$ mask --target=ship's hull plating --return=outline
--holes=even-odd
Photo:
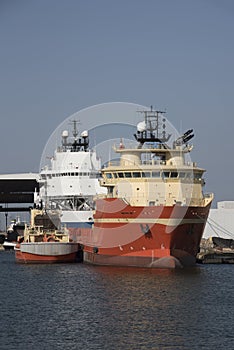
[[[153,267],[167,267],[172,268],[186,266],[193,266],[196,262],[196,256],[199,251],[199,246],[209,211],[210,203],[206,206],[194,207],[176,205],[172,206],[133,207],[125,203],[120,199],[102,199],[97,201],[97,209],[94,216],[94,226],[89,241],[84,239],[84,261],[88,263],[104,265],[130,266]]]
[[[72,241],[78,243],[83,243],[83,237],[88,236],[90,236],[92,232],[92,227],[91,225],[87,226],[80,225],[78,222],[76,226],[68,224],[67,222],[66,228],[67,228],[69,233],[69,237],[71,240]]]
[[[18,263],[68,263],[76,261],[77,255],[80,246],[76,243],[54,242],[40,242],[38,243],[25,243],[17,244],[15,248],[15,258]]]
[[[91,211],[83,211],[73,210],[75,211],[69,210],[71,211],[63,211],[62,214],[61,221],[61,225],[67,228],[68,230],[71,241],[75,242],[80,243],[80,238],[83,233],[87,234],[92,231],[93,219],[93,212]]]

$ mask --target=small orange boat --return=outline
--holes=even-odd
[[[49,229],[42,226],[35,226],[35,218],[38,216],[43,217],[43,211],[41,210],[33,209],[31,212],[31,225],[25,225],[24,236],[20,237],[15,247],[15,254],[16,262],[21,263],[65,263],[76,262],[77,260],[79,248],[79,244],[74,242],[70,241],[68,233],[66,230]]]

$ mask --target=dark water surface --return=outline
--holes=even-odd
[[[1,294],[0,305],[0,349],[7,350],[20,349],[70,349],[161,349],[234,349],[234,265],[200,265],[195,268],[176,271],[166,270],[127,268],[99,267],[77,264],[35,265],[20,265],[15,263],[14,253],[0,251],[0,290]]]

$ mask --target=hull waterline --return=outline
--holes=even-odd
[[[209,212],[210,204],[205,207],[181,207],[177,206],[154,208],[147,207],[141,208],[127,206],[123,212],[116,209],[121,206],[121,199],[115,199],[115,202],[108,199],[97,200],[97,209],[95,215],[95,224],[88,243],[88,237],[83,237],[84,249],[84,262],[93,264],[102,265],[128,266],[170,268],[193,266],[196,264],[196,257],[199,250],[200,243],[207,217]],[[110,214],[105,211],[106,206],[108,206]],[[132,213],[131,217],[128,213]],[[112,210],[109,209],[113,206]]]
[[[21,263],[69,263],[76,262],[78,257],[79,245],[75,243],[52,243],[46,242],[44,243],[25,243],[17,244],[15,248],[15,254],[16,262]]]

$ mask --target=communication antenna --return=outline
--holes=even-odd
[[[137,133],[134,135],[136,139],[140,144],[139,147],[141,148],[145,142],[157,142],[162,144],[166,147],[165,143],[170,139],[171,135],[172,134],[166,134],[166,130],[165,132],[166,126],[166,120],[167,119],[162,116],[166,113],[166,111],[156,110],[155,111],[151,105],[150,110],[137,111],[144,114],[144,121],[138,123],[137,128]]]
[[[78,121],[74,119],[75,120],[71,120],[69,124],[73,124],[73,130],[72,132],[75,140],[77,140],[78,132],[77,125],[80,124],[80,121]]]

